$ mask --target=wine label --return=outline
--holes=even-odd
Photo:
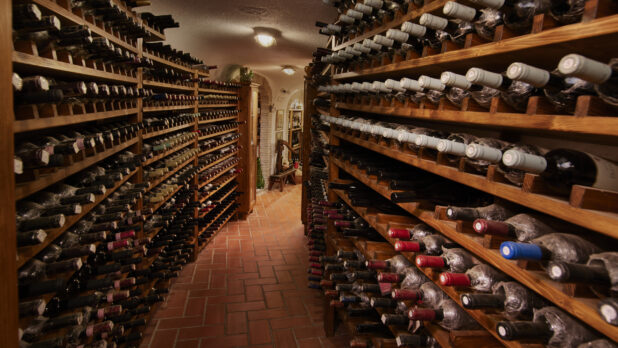
[[[437,150],[440,152],[446,153],[459,156],[464,156],[466,152],[466,145],[462,143],[448,140],[442,140],[438,142],[437,146]]]
[[[514,150],[509,150],[504,153],[502,158],[502,162],[507,166],[513,168],[529,172],[536,173],[542,173],[546,169],[547,165],[546,159],[542,156],[533,155]]]
[[[444,85],[453,87],[457,87],[466,90],[471,87],[471,83],[467,80],[465,76],[457,74],[450,72],[443,72],[441,75],[440,80]]]
[[[420,86],[424,88],[429,89],[440,91],[445,91],[443,90],[447,87],[443,84],[442,84],[441,80],[435,79],[425,75],[423,75],[419,77],[418,82]]]
[[[595,164],[597,170],[596,181],[592,186],[601,189],[614,191],[618,191],[618,166],[614,163],[594,155],[587,153],[588,156],[592,159]]]
[[[457,3],[452,1],[448,1],[443,8],[443,13],[448,16],[457,18],[465,21],[470,22],[474,20],[477,12],[476,9]]]
[[[421,16],[419,20],[419,24],[435,30],[442,30],[446,28],[448,24],[448,20],[444,18],[432,15],[428,13],[426,13]]]
[[[577,77],[596,84],[603,84],[612,76],[613,70],[609,65],[593,60],[577,54],[570,54],[563,57],[559,63],[558,70],[563,74]]]
[[[529,84],[535,87],[543,87],[549,82],[550,78],[550,74],[548,71],[541,69],[528,65],[521,63],[517,62],[511,64],[508,68],[506,73],[507,77],[513,80],[518,80]]]
[[[499,163],[502,158],[502,151],[491,147],[478,144],[471,144],[466,147],[466,156],[472,159],[484,160],[493,163]]]
[[[499,88],[502,84],[503,80],[502,75],[477,68],[470,68],[466,74],[466,78],[469,82],[486,86],[494,88]]]
[[[386,37],[393,40],[404,43],[408,41],[410,34],[404,32],[396,29],[389,29],[386,33]]]
[[[404,22],[401,27],[401,31],[402,31],[411,35],[415,37],[421,37],[425,36],[427,28],[424,26],[420,25],[410,22]]]

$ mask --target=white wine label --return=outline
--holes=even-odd
[[[493,163],[499,163],[502,158],[502,151],[491,147],[478,144],[471,144],[466,147],[466,156],[472,159],[484,160]]]
[[[465,76],[457,74],[450,72],[443,72],[440,77],[440,81],[447,86],[456,87],[466,90],[471,87],[471,83],[467,80]]]
[[[386,37],[393,40],[404,43],[408,41],[410,35],[402,31],[395,29],[389,29],[386,34]]]
[[[425,26],[420,25],[410,22],[404,22],[401,27],[401,31],[402,31],[411,35],[415,37],[421,37],[425,36],[427,30]]]
[[[550,78],[550,74],[548,71],[541,69],[522,63],[517,62],[511,64],[508,68],[506,73],[507,77],[513,80],[518,80],[529,84],[535,87],[543,87],[549,82]]]
[[[541,173],[546,170],[547,164],[546,159],[542,156],[533,155],[514,150],[507,150],[503,156],[502,161],[506,166],[517,169],[529,172],[536,173]]]
[[[443,13],[448,16],[460,19],[466,21],[470,22],[474,20],[476,15],[476,9],[457,3],[452,1],[448,1],[443,8]]]
[[[469,82],[486,86],[494,88],[499,88],[502,84],[503,79],[502,75],[481,69],[477,68],[470,68],[466,74],[466,78]]]
[[[613,70],[609,65],[575,54],[569,54],[561,59],[558,66],[558,70],[563,74],[577,77],[596,84],[601,84],[607,81],[612,76]]]
[[[432,78],[428,76],[424,75],[423,75],[419,77],[418,82],[420,86],[426,89],[430,89],[439,91],[443,91],[446,87],[440,80]]]
[[[421,16],[419,20],[419,24],[430,28],[436,30],[441,30],[445,29],[448,24],[448,20],[447,19],[432,15],[428,13],[426,13]]]
[[[415,91],[422,91],[422,88],[418,82],[418,81],[413,80],[408,78],[402,78],[400,81],[400,86],[408,90]]]
[[[595,183],[592,186],[596,188],[607,190],[616,191],[618,192],[618,165],[612,162],[594,155],[587,153],[594,162],[596,166],[597,171],[597,175]]]

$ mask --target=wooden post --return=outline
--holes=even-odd
[[[239,116],[239,121],[244,123],[239,126],[241,137],[240,144],[242,147],[240,150],[240,167],[245,172],[240,176],[239,183],[239,191],[243,193],[239,200],[240,205],[238,209],[239,218],[244,219],[251,213],[256,200],[257,152],[257,119],[258,85],[253,83],[250,84],[244,83],[240,90],[239,99],[239,105],[240,109]]]
[[[0,9],[0,45],[2,53],[0,60],[0,81],[4,81],[4,87],[0,89],[1,99],[4,100],[4,105],[0,112],[0,131],[2,135],[0,139],[0,176],[4,179],[0,180],[0,193],[4,199],[4,203],[0,207],[0,222],[3,226],[2,233],[2,243],[0,243],[0,260],[2,285],[0,285],[0,317],[3,323],[0,333],[0,347],[18,347],[18,305],[16,251],[16,225],[14,167],[13,121],[14,121],[13,109],[12,69],[11,53],[13,49],[12,44],[12,6],[10,1],[2,1]]]

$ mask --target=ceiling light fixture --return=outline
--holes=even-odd
[[[264,47],[270,47],[276,44],[277,38],[281,36],[281,33],[277,30],[273,28],[263,27],[254,27],[255,39],[258,44]]]
[[[290,66],[284,66],[282,70],[285,74],[289,75],[293,75],[295,74],[295,70],[294,67]]]
[[[258,43],[259,44],[264,47],[269,47],[273,46],[276,42],[276,39],[272,36],[268,34],[262,33],[263,34],[259,34],[255,35],[255,38]]]

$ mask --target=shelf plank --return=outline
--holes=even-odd
[[[214,89],[202,88],[198,88],[198,91],[201,93],[223,94],[234,95],[236,95],[240,92],[236,91],[226,91]]]
[[[472,66],[477,66],[494,71],[503,71],[511,62],[516,61],[530,62],[541,68],[554,70],[559,60],[565,55],[575,51],[584,52],[590,58],[606,61],[607,57],[613,57],[618,55],[618,48],[614,46],[608,46],[606,42],[615,42],[618,38],[618,15],[612,15],[587,22],[562,26],[542,31],[538,33],[519,36],[495,42],[491,42],[467,48],[400,62],[351,72],[340,73],[333,76],[334,80],[341,80],[365,78],[385,78],[395,76],[422,74],[432,76],[437,76],[446,69],[458,73],[463,73]],[[441,0],[429,4],[442,3]]]
[[[200,182],[198,187],[201,189],[203,187],[212,182],[223,175],[229,172],[229,170],[230,170],[238,166],[238,164],[235,164],[229,167],[229,168],[222,171],[220,173],[205,181]]]
[[[178,63],[172,62],[168,60],[150,53],[144,51],[143,54],[144,57],[152,60],[159,63],[175,69],[181,70],[186,72],[193,73],[195,72],[195,70]]]
[[[57,168],[55,172],[45,175],[41,175],[34,180],[16,185],[15,192],[15,199],[18,200],[22,199],[47,187],[83,170],[90,166],[95,164],[137,143],[139,137],[135,137],[127,141],[86,158],[69,166]]]
[[[194,126],[196,124],[193,122],[189,123],[188,123],[173,127],[164,129],[159,131],[150,132],[150,133],[143,134],[142,138],[145,140],[150,138],[155,137],[162,135],[179,130]]]
[[[556,217],[572,223],[609,236],[613,238],[618,238],[618,232],[615,227],[618,223],[618,214],[577,208],[570,205],[567,200],[533,193],[525,192],[520,188],[513,185],[489,181],[483,176],[460,171],[456,168],[439,164],[431,160],[418,158],[414,155],[395,150],[385,146],[334,130],[333,135],[342,139],[405,163],[433,173],[454,181],[491,194],[530,208]]]
[[[170,199],[177,193],[182,189],[186,187],[186,185],[179,185],[177,189],[176,189],[170,194],[162,201],[154,205],[150,206],[146,206],[146,208],[152,208],[153,214],[160,208]]]
[[[13,122],[13,132],[16,133],[25,132],[49,128],[78,124],[88,122],[101,120],[131,115],[138,113],[138,108],[131,108],[129,109],[123,109],[103,112],[79,114],[68,116],[62,116],[45,118],[41,118],[22,120],[17,120]]]
[[[55,2],[48,0],[32,0],[32,2],[38,6],[45,8],[54,13],[59,17],[78,25],[87,25],[90,30],[97,35],[106,38],[117,45],[134,53],[138,53],[139,52],[138,48],[119,38],[99,27],[66,9]],[[130,11],[126,12],[130,15]]]
[[[71,64],[42,57],[35,56],[21,52],[13,51],[12,58],[14,69],[18,71],[24,70],[28,70],[28,72],[46,74],[53,73],[72,78],[80,77],[90,80],[99,80],[114,81],[135,84],[138,82],[138,78],[98,70],[83,66]]]
[[[207,241],[198,246],[198,253],[200,253],[214,238],[226,225],[231,219],[234,215],[234,213],[232,213],[222,222],[221,227],[210,236]],[[205,231],[201,231],[200,235],[202,233]]]
[[[201,173],[208,169],[209,169],[218,164],[234,156],[238,155],[239,151],[238,150],[225,156],[211,163],[200,169],[199,169],[198,173]]]
[[[590,116],[578,117],[566,115],[544,115],[540,114],[532,115],[521,113],[484,112],[474,111],[435,110],[411,108],[361,105],[345,103],[336,103],[334,107],[344,110],[379,114],[424,120],[472,124],[493,127],[506,127],[520,129],[526,129],[600,135],[618,136],[618,117],[612,117]]]
[[[198,121],[198,124],[206,124],[218,122],[225,121],[233,120],[237,120],[238,117],[236,116],[232,116],[230,117],[222,118],[207,120],[202,120]]]
[[[228,146],[238,142],[239,140],[240,139],[235,139],[235,140],[225,143],[213,148],[209,149],[198,154],[198,157],[201,157],[209,153],[213,152],[217,150]]]
[[[148,80],[144,80],[143,83],[144,87],[148,87],[161,88],[170,90],[183,91],[188,91],[192,92],[196,89],[194,87],[190,87],[181,85],[177,85],[168,83],[154,81]]]
[[[237,178],[238,175],[236,174],[232,174],[229,178],[225,179],[216,190],[209,192],[209,194],[205,196],[200,198],[198,202],[203,203],[213,195],[228,184]]]
[[[433,211],[419,209],[418,204],[404,203],[398,205],[427,224],[439,231],[444,235],[506,274],[512,277],[523,285],[536,292],[574,316],[615,341],[618,341],[618,330],[613,326],[605,322],[598,314],[596,308],[597,299],[573,298],[564,293],[556,283],[550,280],[541,272],[528,271],[519,267],[515,261],[507,260],[502,257],[497,250],[486,249],[479,238],[474,238],[466,234],[457,232],[453,222],[436,219]],[[350,174],[363,183],[389,200],[392,192],[385,183],[370,178],[362,171],[352,164],[343,162],[334,158],[332,162],[342,170]]]
[[[151,107],[143,107],[143,112],[161,112],[172,111],[185,110],[192,109],[195,107],[195,103],[194,105],[177,105],[171,106]]]
[[[221,135],[226,134],[232,132],[238,131],[240,129],[238,128],[239,127],[227,130],[203,136],[198,138],[199,142],[200,141],[208,139]]]
[[[90,204],[82,205],[82,211],[80,214],[66,217],[66,221],[63,227],[50,230],[46,230],[47,236],[44,242],[37,245],[18,248],[17,253],[17,268],[21,267],[29,260],[35,256],[44,249],[86,215],[95,207],[113,193],[121,186],[136,174],[139,169],[137,169],[130,174],[124,176],[113,188],[106,190],[105,194],[96,196],[95,202]]]
[[[192,155],[192,157],[188,159],[180,165],[175,168],[171,171],[167,173],[163,176],[151,183],[150,187],[145,190],[145,193],[149,192],[153,189],[158,186],[172,176],[177,172],[186,166],[194,161],[196,157]]]
[[[198,104],[198,108],[221,108],[236,107],[239,105],[237,104]]]

